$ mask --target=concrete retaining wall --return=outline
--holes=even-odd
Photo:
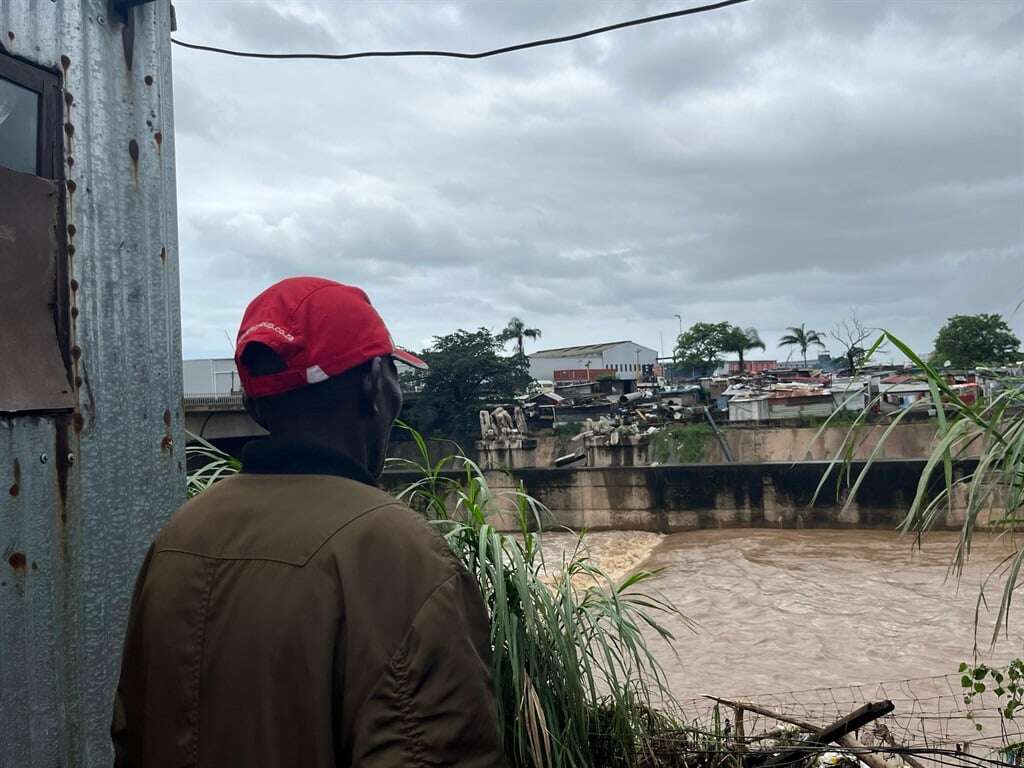
[[[731,425],[722,429],[734,458],[742,462],[801,461],[810,460],[829,460],[837,453],[849,430],[848,426],[829,427],[818,436],[819,427],[742,427]],[[879,458],[914,459],[927,457],[934,441],[936,426],[932,420],[928,422],[901,424],[894,429],[884,443]],[[888,424],[874,424],[859,428],[855,442],[854,458],[866,459],[877,445]],[[725,459],[716,440],[708,440],[704,461],[708,463],[724,463]]]
[[[527,492],[551,510],[554,524],[588,530],[640,530],[664,532],[710,528],[751,527],[896,528],[911,505],[925,462],[921,460],[881,460],[874,464],[850,507],[843,512],[842,495],[837,501],[835,483],[831,479],[812,508],[811,501],[828,462],[776,463],[639,467],[520,469],[509,473],[487,472],[489,482],[494,489],[510,489],[521,482]],[[384,482],[390,488],[400,488],[416,478],[406,473],[387,473]],[[959,502],[943,527],[958,527],[964,516]],[[852,464],[854,476],[863,468],[863,461]],[[961,464],[956,471],[963,472],[968,468]]]
[[[845,425],[830,427],[818,435],[819,427],[744,425],[722,425],[722,430],[735,461],[750,463],[806,461],[826,461],[835,456],[850,429]],[[639,445],[632,444],[638,439],[627,440],[619,445],[598,445],[597,441],[575,442],[562,441],[558,445],[555,436],[541,435],[536,438],[536,447],[529,455],[530,466],[551,467],[557,455],[586,448],[589,466],[637,466],[650,463],[655,459],[642,438]],[[879,458],[898,459],[919,459],[927,457],[934,442],[936,425],[933,421],[898,425],[888,436],[879,454]],[[860,428],[855,439],[854,459],[866,459],[875,448],[889,424],[871,424]],[[717,439],[708,437],[701,463],[714,464],[728,464]],[[521,459],[513,466],[526,466]]]

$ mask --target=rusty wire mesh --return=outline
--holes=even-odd
[[[942,765],[1024,764],[1024,717],[1010,718],[1003,715],[1005,702],[989,690],[966,698],[959,674],[730,697],[729,702],[751,705],[778,715],[780,719],[744,708],[741,724],[736,709],[708,698],[698,698],[680,702],[674,716],[700,732],[718,735],[732,745],[748,750],[763,749],[781,734],[796,731],[789,719],[824,727],[867,703],[889,700],[895,705],[893,712],[860,729],[854,736],[864,749],[884,755],[898,765],[897,755],[914,755]],[[857,750],[845,750],[853,757]]]

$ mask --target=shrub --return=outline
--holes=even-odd
[[[667,426],[652,435],[651,440],[652,456],[656,462],[665,463],[673,459],[681,463],[698,463],[704,459],[707,442],[714,434],[712,429],[708,424],[694,423]]]

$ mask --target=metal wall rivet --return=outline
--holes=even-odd
[[[68,453],[66,458],[69,465],[74,464],[75,460],[75,455],[72,453]]]
[[[48,462],[49,458],[47,454],[46,453],[42,453],[39,458],[39,459],[42,464],[46,464]]]

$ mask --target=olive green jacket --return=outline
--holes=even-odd
[[[138,577],[127,631],[112,727],[116,767],[323,768],[338,766],[504,766],[492,687],[488,620],[477,584],[453,556],[440,536],[422,517],[372,485],[335,474],[242,474],[223,480],[178,509],[152,545]]]

